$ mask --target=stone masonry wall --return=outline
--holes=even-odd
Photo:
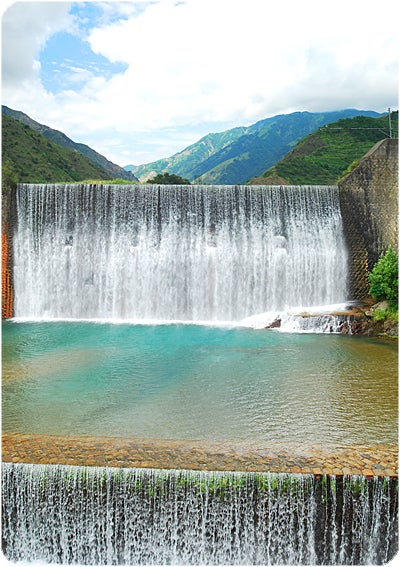
[[[390,245],[397,250],[398,240],[398,139],[385,139],[378,143],[365,155],[356,168],[339,182],[340,205],[349,254],[350,299],[364,299],[368,294],[369,287],[368,280],[368,273]]]
[[[2,318],[5,319],[13,317],[13,286],[12,253],[12,235],[16,217],[15,202],[15,190],[2,190],[2,200],[1,207],[2,211],[1,234],[2,256]]]

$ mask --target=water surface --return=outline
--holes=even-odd
[[[166,439],[216,440],[349,445],[397,442],[397,350],[395,344],[349,336],[294,334],[236,328],[219,328],[196,325],[136,325],[83,322],[20,322],[6,321],[3,325],[3,384],[2,407],[3,431],[8,432],[46,434],[139,437]]]

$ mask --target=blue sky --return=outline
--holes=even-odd
[[[83,86],[88,76],[95,74],[109,80],[114,74],[121,73],[127,68],[127,65],[122,63],[110,63],[107,58],[99,54],[94,54],[91,50],[89,44],[81,39],[64,31],[60,31],[49,39],[43,52],[40,59],[41,65],[40,78],[44,88],[49,92],[54,94],[61,93],[63,90],[70,89],[76,90]]]
[[[62,131],[76,141],[86,143],[119,165],[146,163],[180,151],[207,133],[250,124],[267,117],[301,110],[324,111],[348,108],[371,109],[381,112],[398,106],[398,35],[390,20],[396,13],[395,2],[390,0],[382,8],[370,0],[340,0],[328,5],[316,0],[245,0],[143,0],[138,2],[18,2],[4,6],[2,20],[2,103],[26,113],[34,119]]]

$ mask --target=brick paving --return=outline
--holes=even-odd
[[[2,462],[19,462],[39,464],[60,464],[96,466],[206,470],[223,470],[320,474],[360,474],[366,476],[397,476],[398,446],[380,444],[373,446],[335,447],[326,445],[300,446],[291,446],[275,443],[264,446],[254,443],[143,439],[137,438],[89,437],[23,434],[17,433],[3,433],[2,442]]]

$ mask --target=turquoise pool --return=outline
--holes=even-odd
[[[84,322],[25,322],[5,321],[3,325],[3,382],[2,405],[3,431],[42,434],[139,437],[163,439],[184,439],[305,443],[332,443],[337,445],[397,443],[397,349],[395,344],[357,337],[335,335],[293,334],[238,328],[225,328],[196,325],[139,325]]]

